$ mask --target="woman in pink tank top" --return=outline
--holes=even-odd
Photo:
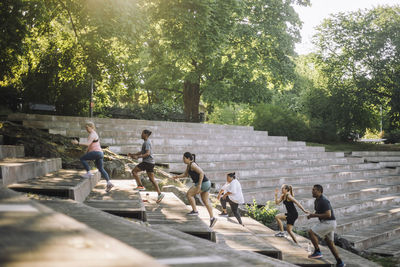
[[[110,178],[107,172],[104,170],[103,163],[104,154],[101,148],[99,137],[95,130],[95,126],[92,122],[88,122],[85,126],[86,130],[89,134],[88,139],[87,137],[87,142],[80,143],[80,142],[76,140],[72,140],[72,143],[78,145],[87,146],[86,154],[81,157],[80,160],[87,172],[87,173],[82,176],[85,178],[89,178],[93,175],[90,171],[90,168],[86,160],[94,160],[96,165],[96,166],[102,175],[107,181],[106,192],[109,192],[114,185],[110,182]]]

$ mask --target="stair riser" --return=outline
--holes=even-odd
[[[392,231],[386,232],[376,236],[372,238],[367,239],[359,242],[355,242],[354,245],[355,248],[359,250],[364,250],[370,247],[374,246],[383,242],[386,242],[390,240],[398,239],[400,236],[400,226],[399,228]]]

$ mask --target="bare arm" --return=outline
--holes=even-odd
[[[275,189],[275,203],[276,205],[280,204],[283,200],[284,195],[281,195],[278,200],[278,195],[279,189]]]
[[[183,178],[188,176],[188,168],[186,168],[185,172],[179,175],[176,175],[171,178],[174,179]]]
[[[294,197],[289,194],[287,198],[291,201],[295,203],[304,213],[309,213],[308,211],[304,209],[304,208]]]
[[[327,219],[331,217],[331,210],[327,210],[327,211],[321,214],[312,213],[307,216],[308,219],[313,218],[318,218],[324,220],[322,219]]]

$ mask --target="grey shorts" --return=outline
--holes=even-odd
[[[324,238],[326,237],[332,241],[334,241],[334,230],[335,230],[337,225],[336,220],[323,220],[325,221],[321,221],[313,226],[311,229],[313,232],[322,238]]]
[[[208,192],[211,188],[211,183],[209,179],[208,181],[204,182],[202,182],[201,189],[202,192]],[[197,183],[194,185],[196,186],[199,184]]]

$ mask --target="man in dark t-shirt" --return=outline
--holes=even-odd
[[[340,258],[337,250],[334,244],[334,231],[336,228],[336,219],[331,205],[329,200],[323,195],[323,187],[318,184],[314,185],[312,190],[312,194],[315,199],[314,205],[315,213],[309,214],[307,217],[308,219],[313,218],[318,218],[319,222],[312,227],[309,231],[310,238],[313,244],[315,249],[313,254],[309,255],[309,258],[321,258],[322,254],[319,248],[317,235],[324,238],[330,250],[334,256],[337,261],[337,266],[344,267],[342,266],[346,266]]]

